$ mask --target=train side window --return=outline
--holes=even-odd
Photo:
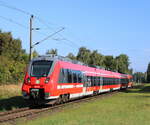
[[[85,87],[87,87],[88,82],[87,78],[88,77],[83,74],[82,75],[82,80],[84,88]]]
[[[97,77],[98,82],[97,80],[98,86],[100,86],[100,77]]]
[[[79,71],[77,70],[75,70],[77,79],[77,83],[79,83]]]
[[[91,85],[91,81],[92,81],[90,76],[87,76],[87,79],[88,85],[86,86],[90,87]]]
[[[90,76],[91,82],[91,86],[93,86],[93,78],[94,77]]]
[[[82,72],[80,71],[78,71],[78,83],[82,83],[83,79],[82,81],[83,77]]]
[[[103,85],[106,85],[106,78],[104,76],[103,81]]]
[[[68,76],[67,69],[63,69],[63,77],[64,75],[63,83],[68,83]]]
[[[103,85],[105,85],[105,78],[103,76]]]
[[[110,81],[108,77],[107,80],[107,85],[109,85]]]
[[[91,86],[94,86],[94,78],[95,77],[91,76]]]
[[[68,69],[67,71],[68,75],[68,83],[72,83],[72,70]]]
[[[63,83],[63,77],[64,79],[63,73],[63,69],[61,69],[59,75],[59,83]]]
[[[67,70],[62,68],[60,71],[59,76],[59,83],[67,83],[68,81],[67,74]]]
[[[115,84],[118,84],[117,79],[116,77],[115,80]]]
[[[95,86],[98,86],[98,77],[95,77]]]
[[[93,78],[93,86],[97,85],[96,84],[96,80],[94,76]]]
[[[98,77],[95,77],[96,86],[98,86]]]
[[[108,78],[106,78],[106,85],[108,85]]]
[[[77,75],[75,70],[72,71],[73,75],[73,83],[77,83]]]
[[[96,86],[96,77],[94,75],[93,79],[94,77],[94,86]]]

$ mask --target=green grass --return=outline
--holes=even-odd
[[[144,86],[138,86],[134,89],[119,93],[119,94],[108,97],[102,99],[98,99],[92,102],[88,102],[79,104],[80,105],[70,105],[66,107],[62,110],[58,112],[56,112],[52,114],[46,113],[48,114],[43,114],[37,118],[31,121],[26,122],[25,125],[150,125],[150,83],[148,86],[148,84]],[[18,124],[22,124],[20,121]]]

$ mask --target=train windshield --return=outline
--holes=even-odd
[[[31,76],[38,77],[46,77],[48,75],[52,65],[53,61],[48,61],[42,60],[40,61],[35,61],[32,63],[31,70]]]

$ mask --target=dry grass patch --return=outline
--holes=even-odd
[[[21,84],[17,85],[1,85],[0,88],[0,99],[7,98],[14,96],[18,96],[21,95]]]

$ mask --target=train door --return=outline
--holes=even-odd
[[[91,81],[89,77],[84,75],[83,76],[84,80],[83,89],[83,95],[88,95],[88,90],[87,90],[91,83]]]
[[[103,86],[103,77],[100,77],[100,92],[102,92]]]

